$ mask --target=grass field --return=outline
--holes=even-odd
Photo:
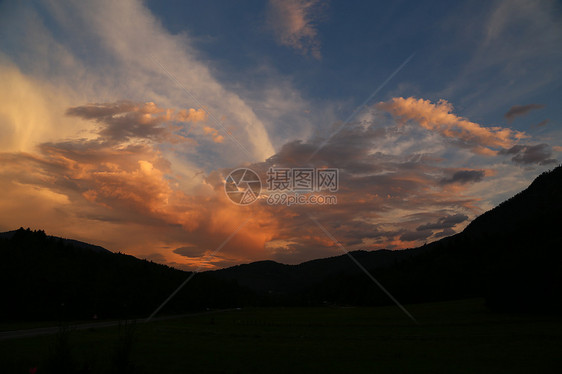
[[[396,307],[362,308],[295,308],[247,309],[207,314],[117,328],[95,329],[45,336],[0,341],[0,373],[28,373],[37,366],[37,373],[47,372],[49,366],[59,365],[54,371],[63,374],[65,365],[69,372],[98,373],[292,373],[296,372],[363,373],[559,373],[562,362],[562,318],[552,315],[501,314],[489,312],[480,299],[406,306],[420,323],[415,325]]]

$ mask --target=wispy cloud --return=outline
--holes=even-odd
[[[103,125],[98,131],[98,135],[106,141],[118,142],[136,139],[149,139],[159,142],[182,142],[190,140],[187,136],[190,131],[176,124],[188,122],[193,124],[207,120],[207,115],[205,111],[191,108],[178,111],[158,107],[154,102],[138,103],[123,100],[112,103],[89,104],[70,108],[66,111],[67,115],[95,121]],[[211,134],[215,140],[218,135],[218,131],[208,126],[204,126],[203,131],[207,134]]]
[[[468,220],[468,216],[461,214],[456,214],[452,215],[448,215],[440,218],[435,222],[425,224],[421,225],[416,228],[417,231],[432,230],[442,230],[448,228],[452,228],[456,225]]]
[[[482,180],[486,174],[484,170],[461,170],[455,172],[451,177],[445,178],[441,180],[441,184],[451,184],[456,183],[463,184],[473,182],[478,182]]]
[[[544,105],[540,104],[528,104],[526,105],[515,105],[510,108],[505,114],[504,116],[509,123],[513,122],[513,120],[517,117],[523,116],[529,113],[530,111],[544,108]]]
[[[546,126],[549,122],[550,120],[548,119],[546,119],[532,126],[533,127],[538,128]]]
[[[318,6],[321,0],[269,0],[268,18],[268,25],[273,31],[278,42],[282,45],[290,47],[305,55],[309,54],[318,59],[321,59],[320,43],[318,39],[318,34],[315,23],[317,16]]]

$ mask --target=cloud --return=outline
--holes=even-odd
[[[53,84],[24,74],[21,69],[10,63],[5,61],[0,54],[0,100],[0,149],[4,151],[31,151],[37,143],[73,136],[88,127],[88,124],[81,121],[71,120],[60,115],[70,104],[72,100],[66,87],[62,85]]]
[[[505,114],[504,116],[509,123],[513,122],[513,120],[517,117],[523,116],[528,114],[530,111],[544,108],[544,105],[540,104],[529,104],[527,105],[515,105],[510,108]]]
[[[405,241],[415,241],[427,239],[427,238],[433,234],[430,230],[426,230],[424,231],[409,231],[405,233],[400,236],[400,240]]]
[[[431,96],[447,97],[463,108],[470,108],[473,115],[484,116],[491,113],[497,113],[498,108],[509,108],[515,103],[527,102],[530,93],[553,92],[560,86],[559,78],[562,71],[558,46],[562,44],[562,31],[557,3],[553,1],[499,0],[484,4],[478,3],[464,2],[457,11],[449,13],[446,17],[443,31],[451,36],[448,43],[436,45],[433,53],[437,56],[456,58],[457,63],[450,72],[455,78],[448,80],[448,87]],[[435,69],[429,74],[437,74],[444,69],[449,70],[452,66],[444,58],[442,65],[434,65]],[[461,53],[455,54],[452,50],[457,50]]]
[[[2,199],[5,215],[12,222],[29,226],[29,219],[22,209],[25,204],[13,201],[30,202],[38,213],[38,227],[51,231],[62,224],[71,236],[88,241],[88,234],[103,232],[109,246],[185,269],[204,268],[209,269],[268,258],[291,263],[340,254],[339,248],[310,222],[307,214],[312,214],[348,249],[400,249],[422,244],[429,239],[447,234],[481,212],[478,199],[469,193],[472,183],[481,180],[488,169],[457,169],[442,155],[451,152],[450,146],[436,147],[435,142],[444,143],[446,139],[429,131],[420,134],[418,127],[404,128],[401,123],[385,123],[384,127],[375,119],[351,123],[334,136],[307,165],[303,164],[323,139],[315,137],[305,140],[288,142],[273,156],[264,161],[245,165],[258,173],[266,187],[266,172],[271,167],[338,167],[340,179],[337,206],[310,205],[285,207],[268,205],[264,196],[252,205],[243,208],[232,204],[225,195],[223,182],[231,169],[225,168],[202,174],[201,184],[190,190],[184,188],[173,171],[173,164],[163,151],[170,138],[168,133],[155,133],[153,129],[166,128],[168,118],[173,123],[179,111],[171,111],[151,103],[117,101],[112,103],[74,106],[67,111],[77,119],[87,119],[96,126],[92,138],[41,143],[33,153],[11,152],[0,153],[0,179],[4,193]],[[250,219],[217,256],[205,259],[247,219]],[[117,131],[118,119],[129,115],[126,135]],[[138,113],[152,115],[145,123],[138,119]],[[141,125],[149,125],[150,131],[138,130]],[[95,244],[108,245],[95,239]]]
[[[437,221],[429,222],[419,226],[414,230],[410,230],[405,232],[400,236],[400,240],[410,242],[418,242],[422,240],[425,240],[430,237],[436,239],[455,234],[455,230],[453,228],[457,225],[467,221],[469,216],[458,213],[456,214],[451,214],[440,217]],[[418,217],[423,217],[425,214],[419,214]]]
[[[224,137],[223,136],[219,134],[218,130],[215,129],[209,126],[204,126],[203,129],[203,131],[206,135],[210,135],[215,143],[221,143],[224,141]]]
[[[0,202],[5,214],[1,225],[31,226],[35,224],[53,234],[76,238],[121,250],[143,257],[154,253],[154,243],[168,242],[171,248],[191,248],[202,256],[212,251],[240,225],[248,212],[241,211],[228,201],[222,190],[218,193],[213,186],[203,184],[190,191],[184,189],[171,163],[162,151],[179,140],[186,141],[195,135],[208,136],[217,142],[218,132],[208,125],[197,126],[207,119],[203,111],[193,109],[175,110],[163,108],[151,102],[143,103],[121,100],[117,102],[74,106],[62,112],[75,121],[87,121],[95,125],[88,133],[88,138],[76,137],[63,141],[44,142],[37,145],[33,152],[0,152],[0,186],[3,192]],[[268,214],[255,206],[252,217],[225,249],[227,255],[202,264],[200,256],[191,259],[171,250],[161,251],[165,262],[183,264],[184,269],[202,266],[213,268],[216,263],[238,263],[248,258],[259,258],[267,240],[271,239],[275,221],[267,218]],[[196,126],[191,133],[181,126],[186,122]],[[35,211],[33,220],[28,216],[31,211]],[[14,199],[20,203],[5,204]]]
[[[200,248],[196,246],[183,246],[185,247],[180,247],[173,250],[173,252],[182,256],[196,258],[205,255],[205,250]]]
[[[549,119],[546,119],[532,126],[532,127],[539,128],[537,127],[542,127],[546,126],[549,122]]]
[[[162,254],[158,252],[154,252],[154,253],[145,254],[144,259],[151,261],[159,263],[164,263],[166,262],[166,258]]]
[[[319,0],[269,0],[268,18],[268,24],[272,29],[276,37],[279,44],[290,47],[305,55],[309,54],[318,59],[321,59],[320,44],[318,40],[318,34],[314,22],[316,18],[316,11],[319,4]]]
[[[456,233],[455,230],[454,230],[450,228],[445,228],[443,231],[435,233],[433,236],[433,238],[438,239],[444,237],[450,236],[455,234]]]
[[[381,102],[376,105],[377,109],[385,111],[389,113],[403,124],[412,122],[427,130],[435,132],[461,146],[468,148],[476,154],[489,155],[495,155],[499,149],[510,147],[520,139],[527,137],[524,133],[507,128],[497,127],[485,127],[453,114],[453,106],[444,99],[435,104],[427,100],[422,99],[397,97],[387,102]]]
[[[107,246],[99,240],[108,240],[111,248],[123,250],[142,257],[154,252],[154,243],[168,243],[171,248],[184,248],[178,251],[166,250],[161,251],[167,262],[183,263],[184,268],[204,266],[213,269],[215,259],[203,265],[200,257],[210,253],[246,220],[246,224],[223,250],[231,263],[245,262],[249,258],[259,259],[266,242],[274,236],[276,220],[258,204],[248,210],[241,210],[229,201],[222,190],[209,185],[189,194],[181,190],[170,170],[170,165],[154,145],[149,143],[141,144],[111,143],[95,140],[79,140],[41,144],[35,154],[17,153],[0,153],[0,185],[3,189],[2,204],[4,213],[10,224],[34,224],[54,234],[61,234],[60,226],[73,233],[68,236],[81,238],[93,235],[88,241]],[[193,257],[186,258],[186,248],[191,248]],[[34,221],[29,218],[29,211],[34,211]],[[16,198],[19,203],[4,204]],[[215,260],[227,261],[222,257]],[[2,224],[9,223],[3,219]]]
[[[450,184],[457,183],[462,184],[481,181],[486,174],[484,170],[461,170],[456,172],[449,178],[445,178],[441,180],[441,184]]]
[[[128,141],[134,139],[149,139],[153,141],[174,143],[188,141],[188,135],[191,129],[187,130],[177,124],[184,122],[196,123],[206,121],[208,116],[203,109],[184,109],[177,111],[158,107],[154,102],[139,103],[123,100],[112,103],[89,104],[70,108],[66,111],[67,115],[95,121],[104,125],[97,132],[105,141],[119,142]],[[206,125],[202,128],[205,135],[210,135],[214,140],[218,138],[222,139],[217,130]]]
[[[467,215],[461,214],[456,214],[452,215],[448,215],[444,217],[439,218],[436,222],[424,224],[417,227],[416,230],[423,232],[429,230],[443,230],[448,228],[452,228],[458,224],[464,222],[469,219]]]
[[[294,262],[294,258],[311,259],[316,254],[335,255],[340,252],[309,221],[307,214],[313,214],[347,249],[401,249],[421,244],[434,233],[429,228],[422,232],[416,229],[425,224],[431,224],[439,230],[460,224],[480,212],[476,197],[463,195],[473,182],[484,176],[486,170],[461,170],[451,167],[441,156],[443,152],[451,152],[450,147],[438,147],[434,142],[444,143],[443,137],[435,137],[431,131],[420,134],[417,128],[385,123],[381,125],[376,118],[349,124],[327,142],[307,165],[306,160],[324,139],[313,137],[307,141],[299,140],[286,143],[277,154],[262,163],[248,165],[251,169],[257,171],[263,181],[267,180],[266,172],[269,167],[328,167],[339,168],[340,184],[337,194],[338,203],[335,207],[315,206],[291,206],[289,214],[280,207],[271,207],[280,223],[273,242],[283,244],[268,246],[274,259]],[[447,175],[457,183],[443,184],[443,175]]]
[[[508,149],[501,151],[500,154],[513,155],[511,159],[514,163],[523,165],[534,164],[545,165],[559,163],[556,159],[551,158],[551,153],[550,146],[547,144],[541,143],[543,144],[532,145],[516,145]]]
[[[303,163],[324,139],[319,137],[288,142],[273,156],[262,162],[244,165],[258,172],[266,188],[266,171],[271,167],[331,167],[339,169],[340,181],[337,206],[310,205],[285,207],[268,205],[264,196],[252,205],[242,208],[230,203],[224,192],[224,179],[231,169],[226,168],[201,173],[200,183],[187,190],[174,171],[174,164],[163,150],[174,141],[174,131],[186,136],[185,130],[172,127],[193,119],[194,130],[205,136],[205,119],[194,110],[174,110],[154,104],[121,100],[107,103],[72,106],[66,111],[72,119],[93,123],[89,138],[78,138],[39,144],[34,152],[0,152],[0,179],[4,193],[2,198],[5,217],[21,226],[30,226],[26,203],[38,213],[31,222],[55,234],[61,233],[56,228],[63,225],[70,236],[89,241],[92,235],[103,232],[106,243],[94,240],[98,244],[187,269],[202,267],[208,269],[267,258],[291,263],[340,254],[338,247],[309,221],[308,214],[312,214],[348,249],[399,249],[415,246],[450,233],[481,212],[479,198],[470,193],[473,184],[491,174],[488,169],[461,169],[454,167],[454,159],[442,157],[456,150],[465,150],[464,146],[451,148],[446,138],[418,126],[405,127],[400,120],[380,123],[380,118],[362,119],[343,128],[316,155],[307,166]],[[247,223],[231,240],[218,256],[205,260],[219,245],[247,219]]]

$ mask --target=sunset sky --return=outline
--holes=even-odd
[[[390,2],[297,0],[241,1],[8,1],[0,2],[0,232],[25,227],[45,230],[48,234],[76,239],[184,269],[210,269],[267,259],[293,264],[342,252],[311,220],[312,216],[349,250],[401,249],[418,246],[461,231],[473,218],[526,187],[539,174],[558,165],[562,159],[562,7],[557,1],[394,1]],[[224,191],[224,181],[232,169],[248,167],[263,177],[269,167],[338,168],[340,181],[336,205],[269,206],[264,198],[244,207],[231,203]],[[230,236],[221,251],[209,257]]]

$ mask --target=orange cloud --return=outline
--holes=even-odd
[[[204,266],[210,267],[242,262],[249,258],[261,259],[266,242],[275,236],[276,219],[258,205],[245,210],[231,203],[223,193],[217,193],[212,186],[201,186],[189,193],[185,192],[172,173],[171,164],[159,150],[161,144],[189,140],[176,122],[202,123],[208,118],[204,110],[188,109],[177,111],[157,106],[154,102],[141,103],[119,101],[113,103],[89,104],[70,108],[65,112],[70,116],[94,121],[100,126],[95,129],[96,138],[43,143],[32,153],[0,153],[0,184],[3,188],[0,205],[4,214],[0,221],[0,229],[13,229],[12,225],[41,227],[55,234],[69,236],[122,250],[141,256],[155,254],[155,244],[168,243],[175,247],[190,246],[198,247],[202,255],[210,253],[248,217],[252,217],[224,249],[224,253]],[[204,257],[190,258],[173,253],[172,249],[156,250],[164,261],[186,267],[203,262]],[[201,134],[217,142],[224,140],[215,128],[204,125],[198,128]],[[140,234],[122,236],[121,232],[133,232],[134,227]],[[30,219],[30,211],[41,213]],[[33,207],[27,207],[23,201],[33,202]],[[10,200],[19,202],[10,205]]]
[[[469,148],[475,153],[485,155],[496,155],[498,150],[511,147],[519,140],[526,137],[525,133],[502,127],[485,127],[453,114],[453,106],[444,99],[435,104],[427,100],[422,99],[397,97],[387,102],[380,102],[375,106],[379,109],[388,112],[403,123],[411,121],[428,130],[436,132],[447,138],[452,139]]]
[[[178,111],[175,118],[176,121],[185,122],[199,122],[206,121],[207,119],[207,114],[203,109],[199,109],[189,108],[189,110],[185,110],[185,109]]]
[[[294,48],[304,54],[310,54],[317,59],[321,59],[320,44],[317,38],[317,31],[314,25],[315,9],[319,2],[318,0],[269,0],[269,15],[268,19],[270,27],[272,28],[280,44]]]
[[[218,133],[218,130],[209,126],[204,126],[203,129],[204,133],[211,136],[214,142],[217,143],[222,143],[224,139],[224,137]]]

